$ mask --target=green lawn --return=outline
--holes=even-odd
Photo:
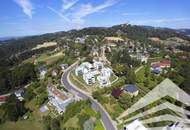
[[[0,124],[0,129],[3,130],[43,130],[43,126],[42,123],[41,123],[37,121],[33,121],[25,120],[26,121],[22,120],[24,121],[18,121],[14,123],[15,122],[7,122],[1,125]]]
[[[65,122],[61,123],[61,128],[79,128],[78,124],[78,120],[77,116],[73,116],[75,117],[69,119],[65,124]]]
[[[46,62],[47,64],[51,64],[55,62],[64,57],[64,54],[62,52],[58,52],[58,53],[49,54],[45,53],[46,54],[41,54],[41,55],[36,57],[36,58],[33,57],[28,59],[24,61],[24,63],[31,62],[35,60],[38,62]]]
[[[61,58],[65,57],[63,56],[65,55],[61,52],[57,52],[59,53],[51,54],[43,54],[36,59],[38,62],[45,62],[50,64],[53,63]]]
[[[96,125],[94,129],[95,130],[105,130],[103,126],[101,121],[99,119],[96,123]]]
[[[77,79],[74,73],[74,72],[71,72],[69,77],[73,84],[78,85],[76,86],[83,90],[88,91],[87,86],[86,86],[81,82],[80,81],[78,78]]]

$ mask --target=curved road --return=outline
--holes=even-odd
[[[69,75],[71,71],[76,65],[77,64],[73,64],[73,66],[72,66],[65,71],[62,76],[61,81],[62,83],[68,91],[76,95],[77,93],[77,96],[83,99],[90,99],[91,103],[92,101],[92,106],[95,110],[100,112],[101,113],[101,117],[105,128],[107,129],[105,130],[117,130],[117,129],[114,123],[107,112],[105,110],[101,105],[88,94],[82,90],[78,88],[73,84],[71,83],[69,79]]]

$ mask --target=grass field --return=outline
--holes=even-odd
[[[18,121],[14,123],[15,122],[7,122],[2,125],[0,125],[0,130],[43,130],[43,127],[41,123],[37,121],[31,121],[27,120],[25,121]]]
[[[56,46],[58,44],[55,42],[45,42],[45,43],[35,46],[37,47],[32,48],[32,50],[36,50],[42,48],[51,47],[52,46]]]
[[[56,62],[58,60],[64,57],[64,54],[62,52],[58,52],[58,53],[49,54],[45,53],[47,54],[41,54],[41,55],[34,58],[34,57],[28,59],[23,62],[26,63],[30,62],[30,63],[34,61],[34,60],[38,62],[44,62],[48,64],[52,64]]]
[[[78,120],[77,116],[73,116],[75,117],[69,119],[66,123],[62,122],[64,123],[60,123],[62,124],[61,127],[62,128],[79,128],[78,124]]]
[[[101,121],[99,119],[96,123],[96,125],[94,129],[95,130],[104,130],[104,128]]]
[[[63,57],[65,55],[61,52],[57,52],[59,53],[51,54],[43,54],[36,59],[39,63],[40,62],[52,63],[59,59]]]

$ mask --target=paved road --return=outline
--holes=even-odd
[[[69,77],[70,72],[75,66],[75,65],[73,66],[66,71],[62,76],[61,83],[62,81],[62,83],[66,88],[69,92],[77,94],[80,98],[85,99],[89,99],[91,100],[93,109],[95,109],[95,110],[100,112],[101,113],[101,117],[103,122],[103,124],[106,129],[107,130],[117,130],[117,129],[114,123],[107,112],[105,110],[101,105],[88,94],[82,90],[81,90],[74,85],[70,82]]]

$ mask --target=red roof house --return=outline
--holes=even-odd
[[[162,61],[154,63],[151,64],[151,67],[156,68],[158,67],[163,68],[167,68],[171,67],[171,61],[169,60],[162,60]]]
[[[0,96],[0,103],[2,103],[6,101],[7,97],[5,96]]]

